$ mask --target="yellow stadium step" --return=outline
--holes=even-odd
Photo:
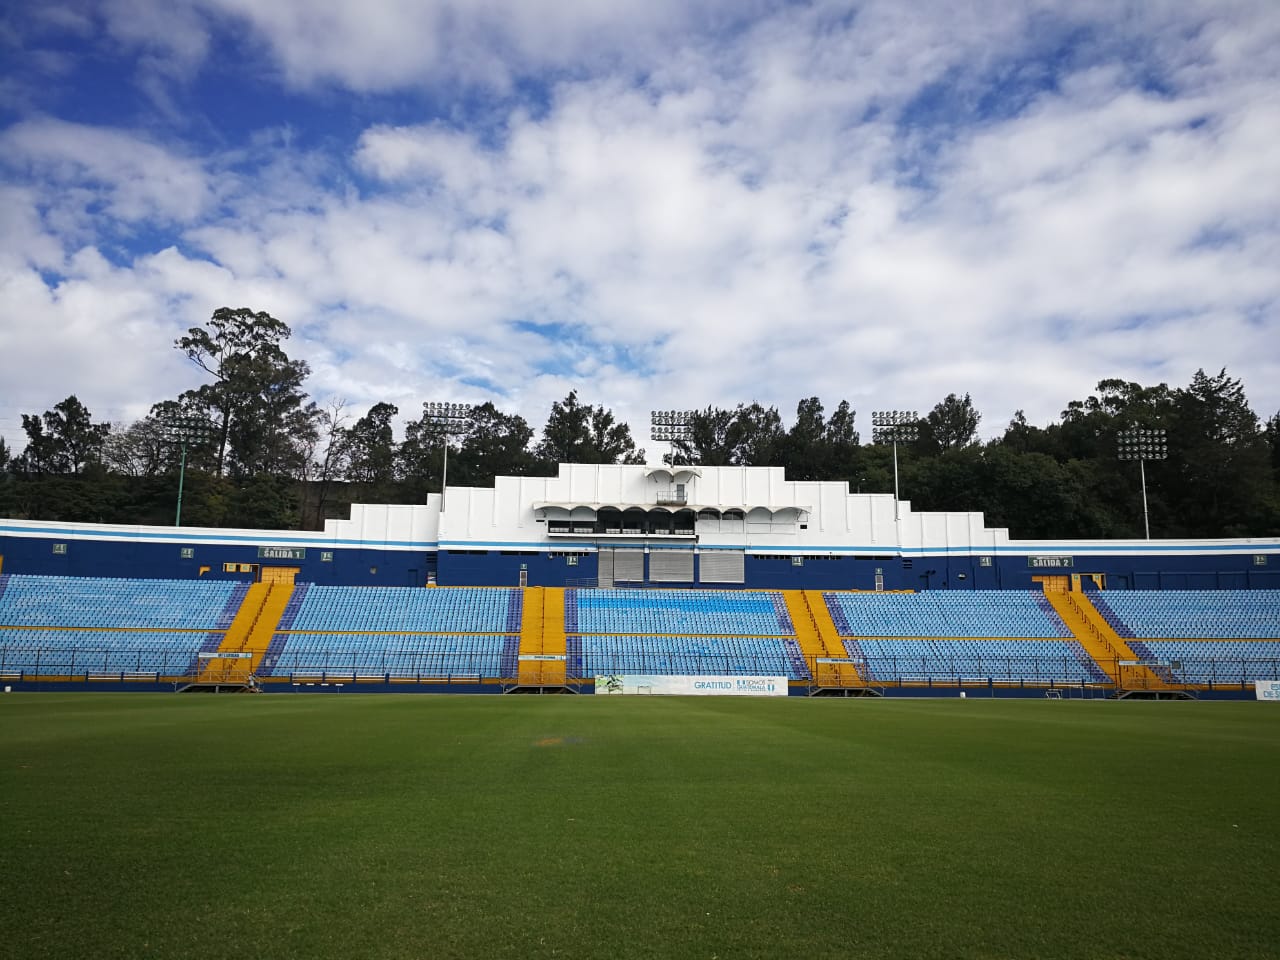
[[[241,650],[252,653],[251,665],[255,673],[267,650],[284,614],[286,608],[294,593],[294,587],[292,583],[277,582],[268,586],[268,592],[261,610]]]
[[[520,651],[521,655],[554,658],[550,659],[520,660],[518,671],[518,687],[527,689],[565,686],[567,643],[564,626],[565,592],[563,588],[545,587],[525,588]]]
[[[848,663],[823,663],[818,660],[844,659],[848,656],[840,641],[837,630],[826,606],[821,590],[784,590],[783,594],[803,657],[810,667],[815,683],[821,687],[863,687],[865,683],[854,666]]]
[[[527,587],[523,589],[522,606],[522,616],[519,653],[521,657],[542,655],[544,587]],[[542,662],[520,659],[518,666],[518,683],[522,686],[540,686]]]
[[[203,667],[197,682],[201,684],[247,682],[250,675],[255,673],[272,639],[294,590],[292,583],[256,583],[251,585],[218,650],[221,654],[239,654],[248,653],[252,656],[209,660]]]
[[[1125,641],[1120,637],[1083,592],[1070,592],[1045,585],[1045,596],[1088,654],[1120,689],[1135,687],[1153,690],[1175,689],[1145,666],[1121,665],[1126,661],[1138,661],[1138,657]]]
[[[567,640],[565,630],[565,588],[547,587],[543,589],[542,632],[542,651],[544,655],[553,655],[561,658],[556,661],[542,661],[542,686],[562,686],[566,681],[566,668]]]

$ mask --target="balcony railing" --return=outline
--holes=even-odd
[[[697,535],[694,527],[652,530],[629,527],[624,528],[612,527],[598,529],[590,526],[548,525],[547,530],[548,536],[553,538],[566,537],[593,537],[602,539],[615,538],[639,538],[694,539]]]

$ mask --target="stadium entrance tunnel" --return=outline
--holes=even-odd
[[[178,693],[258,693],[262,692],[260,687],[245,681],[222,680],[224,681],[194,681],[178,687]]]
[[[581,691],[568,684],[550,685],[528,685],[514,684],[503,689],[504,694],[531,694],[535,695],[552,694],[576,694]]]
[[[877,698],[885,696],[882,690],[871,686],[815,686],[810,689],[809,696],[814,697]]]
[[[1150,689],[1123,689],[1117,690],[1114,699],[1123,700],[1197,700],[1198,697],[1194,690],[1182,688],[1152,688]]]

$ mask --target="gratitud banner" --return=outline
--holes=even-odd
[[[1280,681],[1270,680],[1259,680],[1255,682],[1256,699],[1276,702],[1280,702]]]
[[[604,675],[595,677],[595,693],[599,695],[682,695],[705,696],[788,696],[788,682],[786,676],[710,676],[662,675]]]

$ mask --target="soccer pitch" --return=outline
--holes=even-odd
[[[1280,715],[1274,704],[556,697],[37,695],[0,696],[0,897],[5,955],[16,957],[695,957],[1272,957],[1280,954]]]

